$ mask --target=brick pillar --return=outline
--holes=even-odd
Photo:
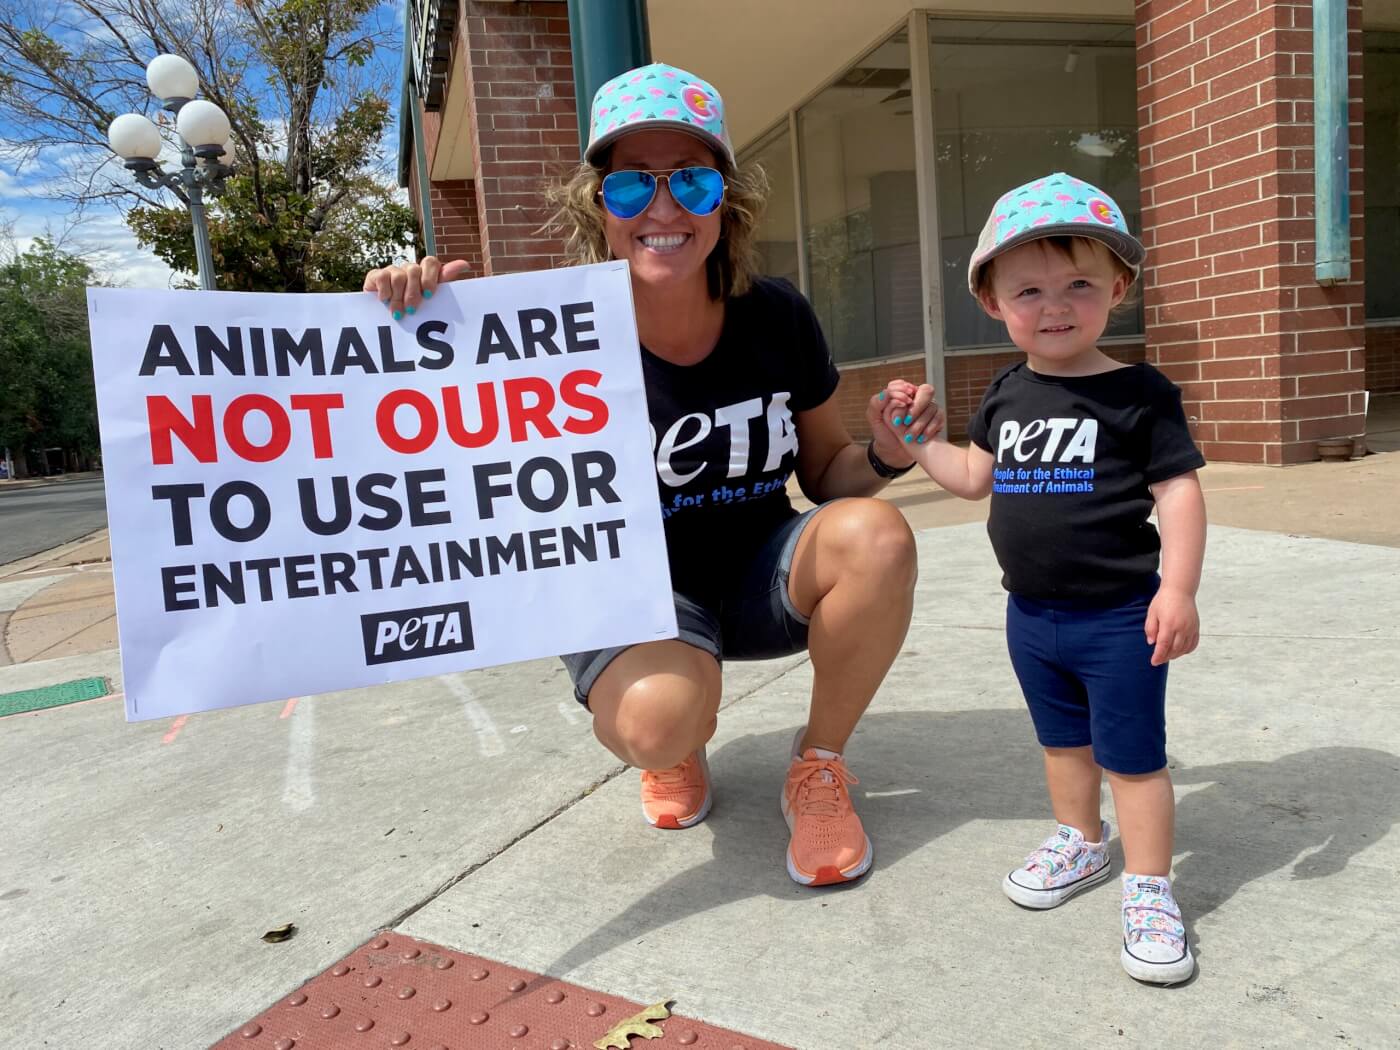
[[[1362,435],[1365,344],[1362,267],[1361,0],[1351,0],[1348,20],[1352,266],[1351,281],[1331,288],[1320,287],[1314,278],[1312,4],[1295,0],[1141,0],[1136,4],[1141,183],[1144,237],[1149,252],[1144,284],[1149,359],[1182,387],[1196,436],[1208,459],[1283,464],[1314,459],[1317,439]]]
[[[431,182],[431,214],[438,256],[445,261],[464,259],[470,263],[470,276],[481,276],[485,272],[482,254],[477,197],[473,180],[444,181]]]
[[[548,268],[563,264],[562,243],[537,233],[548,214],[540,198],[545,183],[578,162],[580,154],[567,9],[565,3],[525,0],[510,4],[465,0],[456,62],[465,58],[476,173],[474,181],[483,271],[489,274]]]
[[[416,148],[409,160],[408,190],[411,205],[423,221],[431,224],[434,233],[436,254],[445,261],[464,259],[470,263],[472,276],[482,276],[483,269],[477,201],[472,180],[428,180],[430,201],[422,202],[418,152]],[[423,110],[419,102],[420,113],[427,167],[431,169],[439,142],[441,123],[440,114]]]

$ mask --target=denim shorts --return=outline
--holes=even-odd
[[[1145,641],[1146,613],[1159,583],[1154,577],[1149,587],[1123,603],[1108,607],[1061,601],[1039,601],[1012,594],[1008,600],[1006,633],[1011,660],[1030,711],[1040,745],[1049,748],[1092,747],[1095,760],[1103,769],[1126,775],[1150,773],[1166,766],[1165,699],[1168,666],[1150,664],[1154,647]]]
[[[673,592],[679,631],[678,640],[705,651],[720,661],[773,658],[806,651],[809,621],[793,605],[787,588],[792,561],[799,537],[820,506],[786,520],[768,537],[730,593],[704,602],[678,591]],[[587,707],[587,697],[597,679],[612,661],[630,646],[619,646],[561,656],[573,681],[576,699]]]

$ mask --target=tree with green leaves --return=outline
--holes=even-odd
[[[85,208],[99,203],[120,207],[139,241],[175,269],[190,272],[197,269],[189,216],[178,191],[145,190],[132,179],[106,145],[107,127],[121,112],[143,112],[155,119],[173,145],[173,121],[148,94],[144,66],[158,53],[184,56],[199,72],[201,93],[230,116],[236,173],[208,212],[218,286],[230,289],[292,291],[359,289],[365,272],[417,247],[417,226],[410,207],[398,199],[383,141],[392,122],[390,100],[397,79],[399,50],[392,11],[379,0],[0,0],[0,129],[16,166],[35,165],[49,176],[50,192]]]
[[[62,461],[85,463],[98,452],[98,427],[89,340],[85,287],[92,282],[92,273],[85,263],[41,237],[22,253],[10,242],[0,246],[0,450],[8,447],[19,460],[27,459],[31,469],[40,469],[47,449],[62,449]]]

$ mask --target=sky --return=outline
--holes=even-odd
[[[99,278],[120,286],[136,288],[167,288],[178,278],[193,279],[194,274],[177,274],[153,253],[141,247],[115,207],[103,204],[90,205],[79,217],[71,201],[55,200],[45,194],[56,172],[73,163],[93,164],[91,155],[82,160],[72,155],[45,155],[25,165],[18,164],[4,126],[0,124],[0,230],[7,228],[21,252],[43,235],[61,242],[64,249],[83,257]],[[393,29],[395,41],[401,39],[404,0],[392,0],[378,12],[386,26]],[[398,134],[396,118],[383,140],[390,157],[396,156]],[[117,179],[129,178],[114,158],[109,167]],[[392,101],[392,110],[397,117],[397,96]]]
[[[45,177],[41,171],[15,173],[12,167],[0,160],[0,221],[9,226],[18,249],[26,250],[38,236],[46,236],[60,243],[65,250],[81,256],[100,277],[125,286],[143,288],[168,288],[173,275],[170,267],[149,251],[141,247],[114,207],[90,207],[75,226],[72,202],[51,200],[43,196]]]

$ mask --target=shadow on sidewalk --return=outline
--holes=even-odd
[[[1171,773],[1177,785],[1210,784],[1180,800],[1177,815],[1177,848],[1189,854],[1176,863],[1174,889],[1197,921],[1229,900],[1248,882],[1291,865],[1292,879],[1317,880],[1340,873],[1353,857],[1384,836],[1400,816],[1400,756],[1372,748],[1326,747],[1292,753],[1270,761],[1245,761],[1176,769]]]
[[[1019,710],[870,714],[863,720],[848,751],[861,784],[852,792],[876,850],[875,867],[869,879],[848,886],[814,890],[796,887],[785,875],[783,857],[788,835],[777,804],[793,727],[731,741],[709,756],[717,799],[708,823],[713,835],[713,859],[676,875],[611,918],[545,968],[547,974],[563,974],[624,943],[704,911],[758,895],[803,902],[818,909],[829,893],[878,892],[880,873],[970,819],[1051,821],[1040,759],[1028,718]],[[1353,856],[1383,837],[1400,816],[1400,756],[1368,748],[1328,747],[1294,753],[1268,762],[1240,762],[1172,770],[1178,785],[1209,784],[1180,800],[1177,817],[1177,843],[1187,854],[1176,866],[1175,887],[1192,923],[1223,905],[1245,884],[1292,864],[1294,878],[1319,879],[1341,872]],[[1008,869],[1035,843],[1008,835],[1004,850]],[[999,897],[993,876],[987,893]]]

